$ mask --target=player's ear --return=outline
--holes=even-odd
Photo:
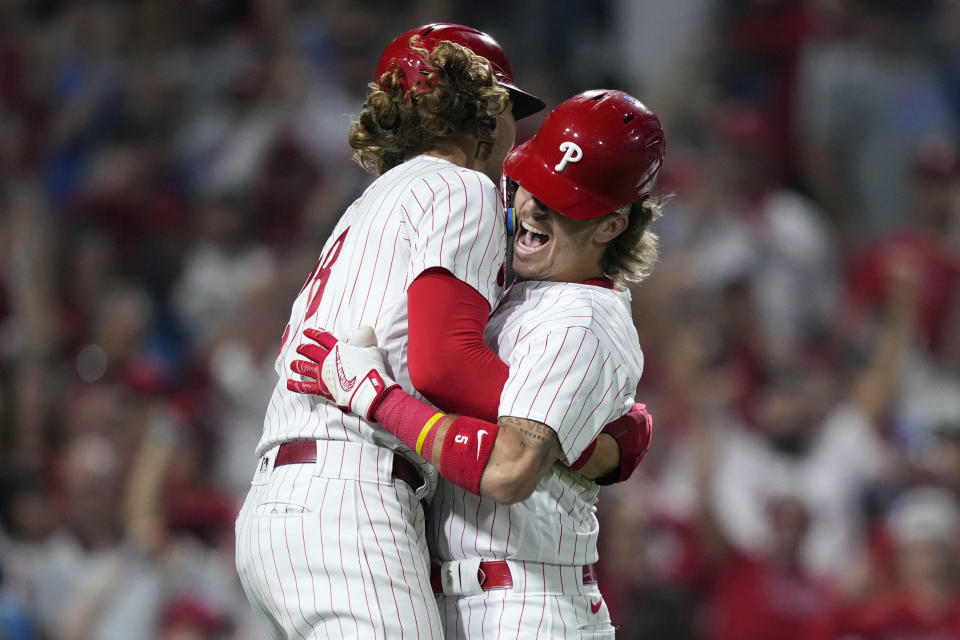
[[[616,211],[603,217],[594,232],[593,240],[600,244],[607,244],[626,230],[629,224],[629,216],[623,212]]]

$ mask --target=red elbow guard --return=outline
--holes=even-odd
[[[458,416],[449,427],[444,439],[439,468],[440,474],[449,481],[475,494],[480,495],[480,481],[491,454],[499,429],[496,424],[464,416]]]
[[[633,404],[632,409],[625,415],[604,427],[602,432],[611,435],[617,441],[620,448],[620,466],[618,470],[596,481],[599,485],[607,485],[625,481],[630,477],[639,465],[649,448],[652,436],[653,420],[644,404]]]

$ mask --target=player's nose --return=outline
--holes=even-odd
[[[527,202],[525,207],[519,213],[521,214],[521,218],[525,217],[535,221],[541,221],[546,219],[549,215],[550,209],[541,201],[535,198],[530,198]]]

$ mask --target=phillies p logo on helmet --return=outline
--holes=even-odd
[[[562,172],[569,162],[576,163],[580,161],[584,155],[581,147],[575,143],[570,141],[564,141],[559,146],[559,150],[564,153],[564,154],[561,160],[554,168],[555,171]]]

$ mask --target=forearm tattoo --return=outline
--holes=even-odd
[[[505,427],[516,433],[521,448],[537,450],[540,465],[543,469],[551,465],[561,450],[556,432],[545,424],[530,420],[512,417],[501,417],[499,421],[501,427]]]

